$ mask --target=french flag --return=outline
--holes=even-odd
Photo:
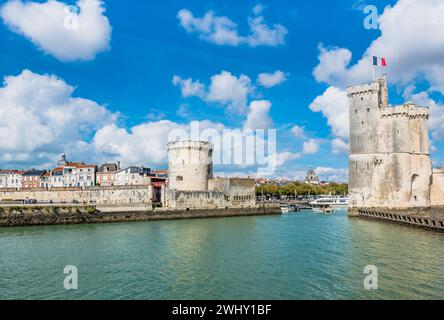
[[[384,57],[380,58],[375,56],[373,56],[373,65],[376,66],[383,67],[387,67],[386,59]]]

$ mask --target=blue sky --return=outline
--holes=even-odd
[[[66,152],[70,158],[84,157],[86,161],[114,160],[122,158],[127,164],[138,162],[155,167],[166,167],[166,157],[152,155],[153,150],[141,152],[139,157],[134,156],[134,146],[140,142],[130,134],[133,128],[142,125],[167,120],[175,124],[186,125],[192,120],[206,120],[232,128],[242,128],[247,118],[251,101],[265,100],[271,103],[268,115],[277,131],[277,152],[287,154],[275,176],[298,177],[310,167],[319,168],[318,172],[325,178],[345,180],[347,165],[347,151],[333,150],[332,141],[339,138],[346,145],[348,137],[338,132],[340,124],[335,126],[330,123],[335,112],[322,111],[328,97],[321,102],[319,112],[314,112],[310,105],[331,87],[337,88],[341,101],[335,99],[333,104],[343,102],[341,93],[349,82],[368,82],[372,74],[360,68],[360,61],[374,41],[386,34],[391,36],[392,23],[387,22],[383,30],[368,30],[363,27],[365,1],[342,0],[330,1],[233,1],[166,1],[158,2],[134,0],[121,1],[106,0],[98,5],[106,10],[100,14],[109,21],[99,20],[98,30],[104,29],[96,38],[106,43],[89,50],[91,39],[84,35],[89,44],[82,53],[75,53],[83,44],[67,49],[73,56],[63,58],[53,52],[47,38],[52,36],[64,39],[64,30],[51,34],[44,23],[35,28],[42,28],[42,33],[27,31],[25,19],[34,19],[36,13],[17,10],[3,10],[11,1],[1,1],[3,9],[0,27],[0,78],[19,76],[23,70],[29,70],[32,76],[55,76],[66,84],[75,88],[72,97],[90,100],[106,110],[101,111],[98,127],[90,123],[70,122],[76,127],[71,134],[58,133],[59,128],[52,128],[48,135],[48,144],[37,140],[36,147],[18,148],[0,144],[0,150],[5,154],[0,159],[0,167],[50,166],[60,153]],[[397,57],[382,39],[382,45],[376,46],[375,54],[385,55],[385,47],[389,64],[396,58],[396,69],[423,57],[430,59],[430,67],[422,65],[412,71],[413,75],[394,76],[390,84],[390,96],[392,103],[401,103],[408,98],[422,102],[432,100],[437,108],[441,107],[443,82],[431,70],[431,66],[441,66],[442,60],[433,58],[434,45],[429,52],[413,52],[406,57]],[[277,24],[286,29],[281,42],[272,44],[230,43],[215,43],[194,24],[194,31],[189,31],[177,16],[183,8],[199,19],[211,10],[216,17],[226,17],[237,24],[238,37],[246,37],[250,32],[248,18],[263,17],[263,24],[273,29]],[[201,83],[208,92],[212,77],[226,71],[238,79],[242,74],[250,79],[250,88],[244,114],[227,111],[227,104],[198,94],[185,96],[180,84],[173,85],[173,76]],[[127,153],[122,151],[117,137],[111,146],[107,135],[100,133],[106,141],[98,142],[97,131],[112,124],[116,133],[126,132]],[[282,70],[286,80],[267,89],[257,83],[257,76],[262,73],[272,73]],[[321,55],[336,54],[336,61],[347,60],[347,51],[353,54],[349,62],[332,69],[321,61]],[[395,1],[371,1],[382,14],[387,6],[393,10],[407,10]],[[436,123],[433,143],[436,159],[440,158],[440,125]],[[0,125],[18,135],[17,142],[27,138],[0,121]],[[153,131],[147,130],[146,140],[162,139]],[[248,168],[228,168],[232,172],[249,174]],[[295,125],[303,127],[303,133],[296,135],[291,130]],[[29,79],[23,83],[30,92],[36,90]],[[33,112],[45,112],[47,105],[40,107],[37,103]],[[304,153],[304,143],[318,146]],[[154,149],[156,145],[140,144],[141,148]],[[75,1],[60,1],[61,4],[80,5]],[[434,0],[427,0],[432,8],[440,5]],[[48,125],[48,118],[38,120],[42,126]],[[2,104],[15,106],[11,98]],[[82,57],[87,52],[93,51],[93,57]],[[77,140],[76,147],[70,144],[69,139]],[[387,14],[387,20],[399,20]],[[66,40],[60,40],[58,46],[63,46]],[[88,112],[96,113],[93,106]],[[317,65],[320,71],[314,76]],[[5,82],[3,90],[9,89]],[[11,84],[9,91],[15,90]],[[47,1],[34,1],[43,4]]]

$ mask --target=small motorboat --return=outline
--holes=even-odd
[[[317,207],[313,207],[312,210],[314,212],[326,214],[330,214],[336,212],[334,211],[336,210],[329,206],[321,206]]]
[[[297,206],[293,205],[283,205],[282,207],[281,205],[281,210],[282,214],[286,214],[295,212],[299,212],[300,210]]]
[[[282,214],[286,214],[290,213],[290,207],[288,206],[281,206],[281,210]]]

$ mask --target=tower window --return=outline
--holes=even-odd
[[[367,112],[370,112],[370,108],[367,108]]]
[[[364,97],[361,97],[361,101],[365,100],[364,99]]]

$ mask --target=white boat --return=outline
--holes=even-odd
[[[348,198],[346,197],[332,196],[327,196],[315,200],[309,203],[314,209],[316,207],[329,206],[333,208],[347,208],[348,206]]]
[[[299,211],[298,207],[297,207],[294,205],[283,205],[282,204],[281,209],[282,214],[286,214],[294,212],[298,212]]]
[[[290,207],[288,206],[281,206],[281,210],[282,214],[286,214],[290,213]]]
[[[326,214],[330,214],[335,212],[336,211],[332,208],[328,206],[323,206],[325,207],[313,207],[312,210],[314,212]]]

